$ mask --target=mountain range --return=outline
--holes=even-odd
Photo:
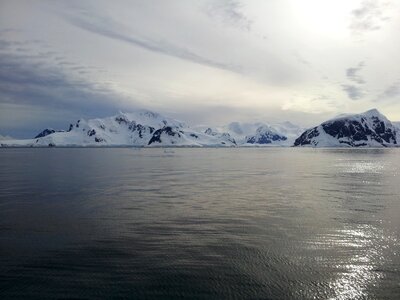
[[[0,140],[0,147],[39,147],[72,146],[80,147],[91,146],[124,146],[147,147],[227,147],[282,146],[335,147],[394,147],[400,143],[400,123],[390,121],[376,109],[359,114],[349,114],[341,115],[312,128],[306,130],[289,122],[277,123],[247,123],[233,122],[225,126],[215,127],[203,125],[192,127],[183,122],[146,110],[138,110],[131,113],[120,113],[116,116],[86,120],[81,119],[71,124],[67,130],[57,130],[46,128],[32,139],[16,140]]]

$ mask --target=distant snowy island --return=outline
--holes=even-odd
[[[45,129],[32,139],[16,140],[4,139],[0,141],[0,147],[94,147],[108,146],[155,147],[244,147],[267,146],[287,147],[292,146],[325,147],[396,147],[400,141],[400,124],[389,120],[375,108],[364,113],[340,115],[317,126],[306,130],[289,122],[272,124],[264,123],[243,123],[235,122],[219,127],[199,126],[191,127],[183,122],[146,110],[140,110],[130,113],[122,113],[111,117],[86,120],[81,119],[69,126],[68,130]]]

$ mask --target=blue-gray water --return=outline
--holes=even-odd
[[[341,150],[287,149],[109,149],[0,149],[0,299],[177,299],[182,298],[225,299],[400,299],[400,149]]]

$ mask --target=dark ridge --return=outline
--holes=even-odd
[[[157,142],[158,143],[162,143],[161,136],[163,134],[165,134],[171,136],[176,136],[181,137],[180,133],[174,131],[171,126],[167,126],[160,129],[156,130],[148,143],[148,145],[150,145]]]

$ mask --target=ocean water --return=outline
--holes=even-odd
[[[303,299],[400,299],[400,149],[303,149],[299,148],[155,149],[106,148],[102,149],[51,148],[47,149],[0,149],[0,299]]]

